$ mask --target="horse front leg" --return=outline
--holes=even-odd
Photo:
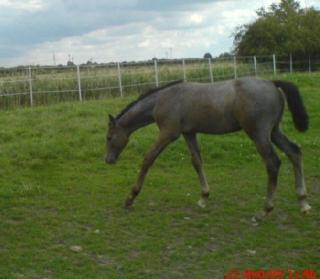
[[[200,207],[205,209],[206,205],[209,195],[209,186],[204,172],[202,166],[202,161],[200,151],[195,134],[184,134],[184,136],[192,157],[192,162],[193,166],[197,173],[198,174],[201,186],[201,197],[197,204]]]
[[[137,197],[141,190],[146,176],[148,171],[152,165],[155,160],[165,148],[167,145],[175,140],[180,136],[178,135],[173,135],[172,133],[164,132],[160,132],[159,138],[146,155],[145,155],[140,171],[136,184],[133,186],[130,194],[126,200],[125,205],[126,208],[130,208],[133,204],[136,197]]]

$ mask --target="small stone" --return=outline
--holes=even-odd
[[[252,250],[248,249],[247,251],[246,249],[246,253],[251,256],[252,256],[256,255],[256,250]]]
[[[255,216],[254,215],[251,219],[252,222],[257,222],[257,220]]]
[[[98,230],[97,228],[94,232],[95,234],[99,234],[100,232],[99,228]]]
[[[70,246],[70,250],[74,252],[77,252],[78,253],[82,251],[84,249],[80,246],[76,245],[72,246]]]
[[[151,201],[150,203],[149,201],[149,206],[152,207],[153,207],[157,204],[156,203]]]
[[[185,218],[184,216],[184,220],[190,220],[191,218],[186,216]]]

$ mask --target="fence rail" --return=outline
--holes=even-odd
[[[286,57],[278,57],[274,55],[267,56],[233,57],[214,59],[188,59],[156,60],[138,63],[117,63],[65,66],[33,66],[10,68],[0,68],[0,109],[8,109],[16,107],[42,105],[66,101],[98,99],[113,96],[123,96],[135,93],[141,93],[152,87],[157,87],[169,82],[177,80],[207,82],[215,82],[220,80],[235,79],[246,76],[253,76],[276,75],[280,73],[311,72],[320,70],[320,57],[314,57],[308,56],[303,59],[296,59],[290,55]]]

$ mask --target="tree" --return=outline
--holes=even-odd
[[[67,66],[71,67],[75,66],[75,63],[74,62],[69,60],[68,62],[67,60]]]
[[[302,9],[298,1],[292,0],[281,0],[280,4],[272,4],[268,10],[261,8],[256,12],[258,17],[254,22],[240,26],[235,30],[234,37],[234,52],[238,55],[268,55],[272,53],[279,55],[287,55],[291,53],[296,56],[300,56],[306,54],[320,53],[320,28],[315,28],[320,25],[320,12],[314,8]]]
[[[223,52],[225,53],[221,53],[217,58],[223,59],[224,58],[230,58],[234,56],[232,53],[228,52]]]
[[[204,59],[212,59],[212,55],[211,54],[207,52],[207,53],[204,54]]]

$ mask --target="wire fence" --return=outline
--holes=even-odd
[[[230,57],[215,59],[186,59],[154,60],[136,63],[115,63],[63,66],[33,66],[9,68],[0,68],[0,109],[8,109],[28,106],[45,105],[68,101],[80,101],[130,95],[144,92],[152,87],[157,87],[169,82],[179,80],[199,82],[214,82],[229,79],[235,79],[247,76],[257,76],[276,75],[280,73],[311,72],[320,71],[320,57],[310,56],[303,59],[295,59],[290,55],[286,57],[278,57],[274,55],[267,56]]]

